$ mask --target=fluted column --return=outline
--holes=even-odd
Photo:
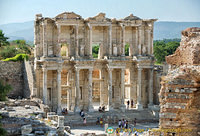
[[[101,78],[100,85],[100,106],[103,106],[104,104],[104,97],[103,99],[104,95],[103,96],[104,92],[104,80],[103,69],[101,69],[100,72],[100,80]]]
[[[122,31],[122,56],[125,56],[125,27],[122,23],[121,27]]]
[[[46,34],[47,36],[46,31],[46,24],[47,26],[46,22],[43,22],[43,57],[47,57],[47,39]]]
[[[112,110],[112,73],[113,69],[111,68],[109,68],[108,71],[109,77],[109,81],[108,94],[108,109],[111,110]]]
[[[124,111],[126,107],[124,103],[124,99],[125,91],[124,84],[125,74],[125,70],[123,67],[121,70],[121,107],[119,107],[123,110],[121,111]]]
[[[91,59],[92,57],[92,27],[89,23],[88,25],[89,29],[89,55]]]
[[[57,101],[58,99],[57,105],[58,103],[57,108],[57,113],[61,113],[62,108],[61,107],[61,99],[62,101],[61,94],[61,69],[58,69],[57,72],[57,94],[58,94],[57,98],[58,96]]]
[[[58,34],[58,45],[57,45],[59,52],[56,54],[59,58],[61,55],[61,25],[57,24]]]
[[[46,104],[47,104],[47,69],[45,68],[43,68],[43,103]]]
[[[88,82],[89,84],[88,89],[89,87],[88,94],[88,104],[89,102],[88,107],[89,105],[88,109],[89,113],[90,112],[94,111],[92,99],[93,99],[92,92],[92,73],[93,69],[89,69],[89,73],[88,78],[89,79]]]
[[[148,39],[147,37],[148,42],[147,40],[148,48],[148,55],[151,55],[151,30],[147,29],[146,32],[147,30]]]
[[[149,102],[148,107],[151,108],[153,107],[153,77],[154,69],[152,68],[153,69],[149,69]]]
[[[137,95],[137,102],[136,107],[138,110],[143,109],[143,106],[141,102],[141,95],[142,91],[141,93],[142,89],[142,68],[138,68],[138,82]]]
[[[112,25],[108,26],[108,31],[109,37],[108,35],[109,39],[109,55],[112,56],[112,49],[113,51],[112,46]]]
[[[138,53],[139,49],[137,46],[138,46],[138,27],[135,27],[135,47],[134,47],[136,51],[135,53],[138,54],[139,52]]]
[[[79,73],[80,69],[77,68],[76,71],[75,75],[76,73],[76,80],[75,84],[76,88],[75,103],[75,107],[74,111],[76,112],[80,112],[79,104],[80,96],[80,91],[79,78]]]
[[[138,43],[139,55],[142,55],[142,47],[141,46],[142,36],[141,31],[142,33],[141,27],[141,25],[138,29],[138,38],[139,36]]]
[[[79,37],[78,33],[79,27],[77,24],[75,27],[75,43],[76,49],[75,47],[76,51],[75,53],[76,57],[79,57]]]

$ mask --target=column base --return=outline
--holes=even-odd
[[[94,112],[94,107],[92,105],[88,107],[88,111],[90,112]]]
[[[148,104],[148,108],[150,109],[154,109],[154,105],[152,104]]]
[[[139,110],[143,110],[143,105],[141,104],[136,104],[136,109]]]
[[[79,107],[77,106],[75,106],[74,111],[75,112],[80,112],[81,111]]]
[[[61,114],[62,110],[60,106],[57,108],[57,114]]]
[[[120,107],[120,110],[123,112],[125,112],[126,108],[126,105],[122,104]]]
[[[113,109],[113,107],[112,106],[108,106],[107,110],[108,108],[108,111],[112,111]]]

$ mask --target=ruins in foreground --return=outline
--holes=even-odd
[[[180,135],[188,136],[186,135],[194,136],[198,136],[197,132],[200,132],[200,74],[200,28],[189,28],[183,31],[182,30],[182,35],[181,44],[173,55],[166,57],[166,61],[170,66],[167,76],[163,77],[161,83],[162,85],[160,93],[160,129],[170,129],[179,130]]]

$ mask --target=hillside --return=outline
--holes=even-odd
[[[171,39],[177,38],[181,38],[181,31],[189,27],[200,27],[200,22],[155,22],[154,33],[154,40]],[[10,38],[9,40],[23,39],[28,41],[32,41],[33,43],[34,37],[34,21],[28,21],[30,22],[18,23],[12,23],[8,24],[0,25],[0,30],[1,28],[6,35],[6,36]]]

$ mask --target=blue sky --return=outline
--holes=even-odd
[[[42,13],[46,17],[54,17],[58,14],[67,11],[71,12],[72,11],[80,15],[85,18],[95,16],[97,13],[102,12],[106,13],[106,16],[112,18],[123,18],[127,16],[131,13],[141,18],[147,19],[152,18],[156,18],[160,21],[176,21],[181,22],[179,21],[190,22],[200,22],[200,0],[0,0],[0,24],[12,23],[29,21],[35,19],[35,14]]]

